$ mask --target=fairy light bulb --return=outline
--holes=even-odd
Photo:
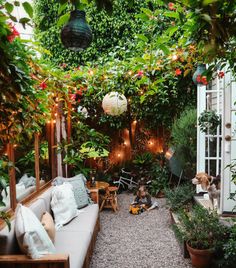
[[[129,71],[128,74],[131,75],[132,75],[132,71]]]
[[[173,56],[172,54],[172,60],[174,61],[178,59],[178,57],[175,53]]]

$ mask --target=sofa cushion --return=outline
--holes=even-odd
[[[99,208],[97,204],[92,204],[80,210],[79,213],[78,217],[74,219],[70,222],[62,227],[61,230],[64,231],[87,231],[91,233],[91,236],[94,230],[98,216],[99,212]]]
[[[51,206],[54,216],[56,230],[60,228],[65,224],[69,222],[78,215],[77,207],[72,188],[73,188],[71,184],[67,183],[58,186],[54,186],[52,192]]]
[[[41,219],[41,223],[43,226],[48,235],[53,243],[54,243],[55,237],[55,225],[52,217],[51,214],[46,211],[47,212],[44,212]]]
[[[70,264],[70,268],[78,268],[83,267],[83,265],[91,239],[91,235],[90,232],[78,231],[62,231],[62,229],[61,229],[56,232],[55,241],[56,253],[63,254],[67,253],[69,254]]]
[[[21,248],[22,252],[28,255],[33,259],[42,257],[43,255],[55,253],[55,248],[52,243],[47,233],[38,219],[32,211],[28,208],[20,204],[16,208],[15,225],[15,232],[18,243],[20,248]]]

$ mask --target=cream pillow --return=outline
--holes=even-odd
[[[73,191],[73,186],[69,183],[62,183],[64,184],[58,186],[54,186],[54,187],[52,191],[51,208],[53,212],[54,215],[55,225],[56,230],[63,226],[65,224],[69,222],[78,215],[77,207]]]
[[[55,248],[47,233],[38,219],[34,213],[28,208],[20,204],[16,208],[15,227],[15,232],[16,236],[19,246],[23,253],[27,254],[29,256],[34,259],[42,257],[43,255],[55,253]]]
[[[55,225],[52,217],[50,213],[46,212],[44,212],[41,219],[41,223],[46,231],[52,242],[54,243],[55,237]]]

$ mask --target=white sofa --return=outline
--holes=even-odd
[[[7,227],[0,231],[0,267],[19,267],[15,264],[23,263],[23,267],[32,267],[32,262],[34,267],[50,267],[57,268],[61,267],[68,268],[74,268],[89,267],[90,258],[95,244],[97,234],[99,230],[99,209],[98,204],[91,204],[81,210],[78,216],[58,230],[56,233],[54,245],[56,249],[56,254],[49,255],[37,260],[32,260],[20,253],[14,232],[14,219],[12,222],[12,228],[9,233]],[[44,192],[31,203],[29,207],[40,220],[43,213],[47,211],[52,214],[51,207],[50,209],[51,194],[53,186],[52,186]]]

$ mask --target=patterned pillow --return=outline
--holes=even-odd
[[[73,190],[77,206],[78,209],[82,208],[86,206],[91,203],[91,200],[88,194],[86,184],[86,179],[82,173],[71,178],[66,179],[66,181],[70,183],[73,187]]]
[[[47,233],[38,219],[34,213],[28,208],[20,204],[16,208],[15,227],[15,232],[16,236],[19,246],[23,253],[27,254],[33,259],[42,257],[43,255],[55,253],[55,248]]]

